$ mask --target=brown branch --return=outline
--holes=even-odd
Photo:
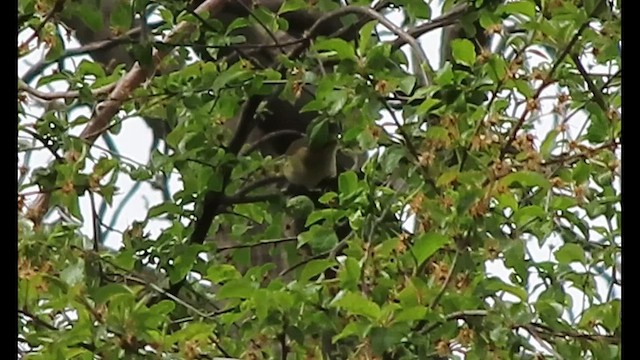
[[[428,59],[422,48],[420,47],[415,38],[410,35],[405,31],[398,27],[389,20],[370,7],[358,6],[353,6],[349,5],[333,11],[319,18],[317,22],[310,28],[305,38],[308,40],[318,32],[323,23],[333,18],[352,13],[357,13],[376,20],[395,34],[406,43],[408,43],[423,62],[428,64]],[[427,75],[423,68],[421,75],[425,84],[430,83]],[[302,51],[295,48],[291,55],[297,55]]]
[[[93,52],[99,50],[106,50],[113,47],[130,42],[142,32],[142,27],[136,27],[119,36],[103,40],[99,40],[76,48],[68,49],[54,60],[43,59],[32,65],[26,73],[22,76],[22,80],[27,83],[31,83],[36,76],[41,73],[47,66],[73,56],[81,55]],[[148,27],[153,28],[159,27],[160,25],[164,24],[164,20],[156,23],[148,24]]]
[[[609,149],[613,150],[620,144],[618,140],[613,140],[597,147],[591,148],[584,146],[581,153],[574,154],[566,153],[561,154],[541,164],[543,166],[547,166],[560,163],[565,165],[574,163],[579,160],[588,158],[594,154],[602,150]]]
[[[80,138],[87,141],[89,146],[108,128],[108,124],[120,109],[122,105],[136,88],[154,72],[143,68],[137,62],[128,73],[118,82],[106,101],[102,103],[103,106],[97,111],[80,135]],[[44,194],[37,199],[32,207],[33,221],[36,226],[40,224],[49,204],[48,194]],[[210,12],[214,14],[222,9],[227,2],[224,0],[205,0],[195,11],[199,13]],[[165,41],[171,41],[188,33],[192,30],[193,24],[182,21],[165,39]],[[162,59],[168,55],[167,51],[155,49],[152,56],[154,67],[158,66]]]
[[[489,311],[483,310],[462,310],[446,315],[443,320],[432,323],[431,325],[424,330],[424,335],[434,330],[449,321],[462,319],[466,319],[468,317],[474,317],[487,316]],[[419,328],[414,328],[413,331],[419,331]]]
[[[620,344],[621,340],[619,336],[606,334],[581,333],[573,331],[569,331],[555,330],[544,324],[534,322],[524,325],[514,325],[515,328],[523,328],[526,330],[533,328],[538,332],[545,335],[552,337],[563,338],[567,338],[581,339],[591,341],[605,342],[616,345]]]
[[[249,248],[257,247],[267,245],[272,245],[287,242],[297,241],[297,237],[285,237],[285,238],[262,240],[256,243],[250,244],[244,244],[228,246],[220,247],[216,248],[216,252],[220,252],[229,250]]]
[[[77,99],[80,95],[80,91],[76,90],[72,90],[57,92],[44,92],[34,88],[28,85],[27,83],[20,79],[18,79],[18,91],[23,91],[31,95],[40,99],[49,101],[59,99]],[[117,84],[113,83],[108,85],[103,86],[96,89],[90,90],[91,95],[95,97],[109,93],[115,88]]]
[[[286,129],[284,130],[280,130],[272,132],[262,137],[253,143],[245,150],[240,153],[240,155],[246,155],[250,154],[256,150],[260,146],[278,137],[290,135],[299,136],[301,137],[305,135],[301,132],[294,130]]]
[[[595,85],[591,79],[589,74],[584,67],[578,55],[574,53],[571,57],[575,64],[578,71],[581,75],[586,83],[589,90],[593,95],[593,99],[600,108],[606,113],[609,109],[602,93],[599,88],[595,86]]]
[[[285,181],[287,179],[282,176],[276,176],[272,177],[269,177],[261,179],[249,184],[236,192],[237,193],[226,199],[230,199],[237,198],[235,199],[241,198],[248,194],[252,191],[258,188],[268,185]]]
[[[434,310],[437,305],[442,297],[453,277],[453,273],[457,264],[458,259],[460,251],[457,247],[451,265],[450,269],[439,291],[432,301],[430,305],[430,309]]]
[[[19,130],[25,132],[30,135],[35,139],[39,141],[47,150],[49,150],[56,160],[61,162],[65,159],[60,155],[56,152],[59,150],[60,146],[59,144],[53,141],[53,139],[47,138],[36,132],[26,128],[22,128]],[[53,143],[49,143],[50,140]]]
[[[552,77],[566,56],[569,54],[573,47],[579,39],[582,33],[589,25],[589,21],[585,21],[577,31],[554,63],[554,64],[540,86],[535,93],[532,98],[533,101],[537,101],[543,90],[551,84],[553,83]],[[509,147],[515,140],[517,133],[521,128],[531,110],[529,106],[527,106],[520,117],[518,121],[512,130],[509,137],[500,152],[499,159],[503,159],[506,154]]]
[[[541,337],[537,330],[532,326],[528,324],[524,326],[519,327],[523,329],[524,329],[532,335],[535,340],[537,340],[541,347],[543,348],[552,354],[556,358],[554,359],[562,360],[564,359],[554,348],[543,339]]]
[[[461,17],[469,11],[470,7],[468,4],[459,4],[454,7],[448,12],[428,22],[407,30],[406,33],[412,38],[417,38],[431,31],[447,26],[455,24]],[[397,49],[406,44],[405,39],[399,37],[392,42],[393,49]]]

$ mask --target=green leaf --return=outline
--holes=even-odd
[[[508,249],[504,251],[505,266],[513,268],[526,284],[527,279],[528,275],[528,265],[525,259],[524,241],[515,241]]]
[[[73,286],[80,283],[84,281],[85,275],[85,265],[84,260],[80,259],[76,262],[71,264],[64,269],[60,274],[60,278],[66,283],[70,286]]]
[[[420,235],[415,241],[411,248],[411,250],[417,261],[417,266],[419,266],[430,257],[437,251],[445,245],[451,243],[451,239],[449,237],[433,232],[428,233]]]
[[[402,308],[394,317],[394,322],[409,322],[424,319],[427,313],[427,308],[424,306],[412,306],[414,307]]]
[[[313,47],[316,50],[320,50],[333,51],[337,56],[340,60],[349,59],[354,60],[356,59],[355,50],[351,44],[342,39],[336,38],[321,40],[315,43]]]
[[[423,115],[425,114],[436,105],[440,104],[441,100],[433,98],[427,98],[419,105],[416,111],[417,116],[418,115]]]
[[[552,130],[547,134],[540,147],[540,153],[542,157],[544,160],[548,160],[550,157],[552,150],[554,150],[556,143],[556,139],[560,132],[556,130]]]
[[[466,39],[456,39],[451,42],[452,55],[455,61],[464,65],[471,66],[475,63],[476,59],[475,47],[472,42]]]
[[[436,84],[441,86],[450,85],[452,84],[454,79],[454,75],[451,63],[447,62],[443,66],[439,71],[438,69],[437,76],[435,82]]]
[[[565,265],[575,261],[575,262],[579,262],[584,264],[586,260],[585,255],[585,251],[579,244],[571,243],[566,243],[556,250],[554,254],[557,261],[561,264]]]
[[[546,213],[542,207],[535,205],[526,206],[519,209],[515,211],[514,216],[514,220],[517,226],[522,226],[530,222],[535,219],[543,219],[546,217]]]
[[[375,303],[364,297],[361,293],[351,292],[344,292],[340,298],[341,293],[337,296],[338,300],[333,301],[333,305],[340,307],[352,314],[365,316],[373,320],[377,320],[380,315],[380,307]]]
[[[76,72],[76,76],[83,77],[87,75],[92,75],[98,78],[102,78],[106,76],[106,74],[102,66],[98,63],[91,61],[86,60],[82,60],[78,66]]]
[[[309,230],[298,235],[298,248],[305,244],[309,244],[314,252],[315,253],[320,253],[331,250],[338,242],[337,236],[332,228],[325,226],[313,225]]]
[[[115,264],[128,271],[133,270],[135,264],[136,258],[135,253],[135,249],[125,248],[120,251],[112,261]]]
[[[132,10],[131,5],[126,2],[119,2],[112,10],[110,16],[110,22],[112,27],[115,27],[121,30],[129,29],[131,26],[131,22],[133,18],[131,10]]]
[[[346,257],[344,264],[344,269],[340,272],[339,276],[343,289],[353,289],[357,288],[357,285],[360,278],[361,273],[361,269],[360,265],[358,261],[352,257]]]
[[[333,260],[323,259],[319,259],[315,260],[312,260],[308,262],[302,270],[299,277],[299,281],[307,281],[311,278],[323,272],[327,269],[335,265],[337,263]]]
[[[413,91],[414,88],[416,83],[416,79],[415,76],[406,76],[401,79],[401,80],[399,84],[399,87],[404,93],[409,94]]]
[[[382,355],[386,351],[393,348],[398,344],[401,343],[402,338],[406,338],[405,330],[400,327],[395,327],[388,328],[376,327],[371,329],[370,334],[371,347],[376,355]]]
[[[215,79],[212,85],[212,91],[215,93],[227,86],[227,84],[236,82],[238,80],[245,78],[249,75],[250,77],[250,72],[234,65],[234,66],[223,72],[218,75]]]
[[[430,19],[432,12],[429,3],[425,1],[421,0],[403,0],[405,9],[410,16],[417,19]]]
[[[99,304],[102,304],[106,302],[117,295],[122,294],[126,294],[133,295],[134,293],[132,290],[125,286],[120,284],[109,284],[94,290],[90,292],[94,301]]]
[[[185,278],[187,274],[191,271],[195,262],[196,257],[203,249],[203,245],[189,245],[179,248],[176,252],[180,254],[175,258],[173,266],[168,268],[169,278],[172,284],[174,284],[181,280]]]
[[[550,208],[554,210],[566,210],[576,205],[577,205],[577,200],[573,197],[558,195],[559,196],[554,196],[550,202]]]
[[[371,38],[376,25],[377,25],[377,21],[371,21],[367,23],[360,29],[359,34],[360,38],[358,43],[359,45],[359,50],[360,54],[365,55],[367,50],[370,46]]]
[[[512,193],[508,192],[506,193],[500,194],[496,196],[496,200],[498,201],[499,205],[503,207],[504,208],[510,208],[513,210],[517,210],[518,208],[518,203],[516,199]]]
[[[332,224],[335,223],[345,216],[345,211],[343,210],[331,208],[323,208],[325,209],[316,210],[309,214],[306,221],[305,226],[308,226],[318,222],[321,220],[325,220]]]
[[[206,278],[214,283],[220,284],[233,279],[239,279],[241,276],[240,272],[232,265],[228,264],[212,264],[207,270]]]
[[[211,334],[215,332],[215,324],[204,324],[206,323],[192,321],[183,328],[175,332],[169,336],[167,343],[172,344],[178,342],[190,341],[203,340],[207,339]]]
[[[530,18],[535,18],[536,11],[535,8],[535,4],[531,1],[515,1],[513,2],[509,2],[500,6],[497,13],[508,14],[521,14],[526,16]]]
[[[75,2],[73,8],[73,13],[93,31],[98,32],[102,30],[104,26],[103,21],[103,15],[99,8],[86,4],[79,2]]]
[[[367,322],[357,321],[352,321],[347,324],[340,333],[332,337],[332,344],[334,344],[339,340],[345,338],[349,336],[355,336],[360,339],[364,337],[368,332],[371,328],[371,324]]]
[[[177,214],[181,214],[182,208],[178,205],[172,202],[166,202],[155,206],[148,210],[148,218],[152,218],[160,216],[172,215]]]
[[[176,305],[177,304],[173,301],[164,299],[166,300],[162,300],[156,304],[152,305],[149,309],[150,312],[161,315],[166,315],[170,313],[175,309]]]
[[[600,107],[593,102],[589,102],[585,107],[589,115],[590,124],[587,130],[586,139],[593,143],[599,143],[603,142],[607,139],[609,134],[610,123],[606,116]]]
[[[503,185],[508,187],[515,183],[519,183],[522,187],[533,187],[538,186],[544,189],[548,189],[550,186],[549,180],[539,173],[530,171],[521,171],[509,174],[500,180]]]
[[[444,172],[437,180],[436,185],[438,187],[442,187],[443,185],[447,185],[457,179],[460,173],[458,170],[452,170]]]
[[[349,93],[345,90],[337,90],[331,92],[327,97],[328,102],[330,103],[330,107],[327,112],[329,115],[333,116],[339,113],[343,109],[349,98]]]
[[[494,293],[498,291],[504,291],[514,295],[518,297],[522,302],[526,302],[528,297],[526,290],[521,287],[511,285],[504,282],[500,279],[496,277],[491,277],[482,282],[482,286],[487,292]]]
[[[250,298],[258,287],[257,284],[246,279],[235,279],[231,280],[220,287],[216,294],[216,298],[221,300],[224,299],[231,299],[236,298],[245,299]]]
[[[300,9],[304,9],[308,7],[307,3],[303,0],[285,0],[282,4],[282,5],[278,11],[278,14],[283,14],[288,12],[295,11]]]
[[[575,166],[573,170],[572,177],[578,186],[579,185],[584,183],[589,179],[591,171],[591,166],[588,164],[583,160],[580,160]]]
[[[326,145],[329,140],[330,133],[329,130],[329,123],[328,119],[323,119],[323,120],[313,123],[312,127],[309,134],[309,142],[311,148],[321,148]]]
[[[354,171],[347,171],[340,174],[338,179],[339,181],[339,190],[341,195],[346,196],[350,195],[354,193],[358,190],[358,177]]]

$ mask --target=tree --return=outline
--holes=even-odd
[[[620,357],[620,134],[620,4],[601,0],[531,1],[445,1],[440,16],[432,15],[441,4],[419,1],[338,3],[333,1],[265,1],[253,7],[239,1],[111,1],[19,1],[20,58],[43,46],[47,54],[18,80],[20,155],[18,207],[18,301],[19,351],[25,359],[206,358],[358,359],[503,358],[611,359]],[[281,176],[284,149],[304,116],[311,121],[306,134],[313,142],[339,132],[340,156],[366,153],[367,160],[341,167],[336,179],[327,179],[317,190],[288,186]],[[119,233],[109,227],[99,206],[125,207],[126,198],[116,201],[117,186],[123,177],[156,184],[166,199],[150,208],[144,220]],[[123,122],[139,115],[153,127],[156,140],[149,165],[135,164],[124,153],[93,151],[95,140],[117,135]],[[422,40],[425,34],[443,29],[442,64],[429,66],[435,55]],[[27,159],[38,147],[54,160],[30,171]],[[167,221],[160,236],[149,235],[148,226],[155,218]],[[65,60],[87,51],[93,58],[66,69]],[[118,251],[102,244],[107,233],[122,238]],[[67,31],[74,30],[81,48],[65,48]],[[271,126],[270,121],[294,114],[293,126]],[[88,105],[94,109],[91,117],[75,116],[72,109]],[[170,176],[179,178],[182,188],[173,191],[164,185]],[[66,91],[42,90],[48,84],[64,84]],[[81,212],[79,202],[89,199],[93,211]],[[81,222],[92,223],[91,234],[79,232]],[[61,209],[59,219],[48,213],[51,208]],[[43,115],[33,116],[35,105],[43,107]],[[504,266],[503,277],[491,269]]]

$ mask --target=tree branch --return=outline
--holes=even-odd
[[[564,59],[570,52],[582,33],[589,25],[589,21],[587,19],[580,27],[555,61],[551,69],[544,79],[542,83],[533,96],[531,100],[536,101],[544,89],[548,86],[553,83],[552,77]],[[509,147],[513,142],[517,136],[517,132],[521,129],[531,109],[527,106],[520,117],[518,121],[512,130],[509,137],[503,146],[498,159],[503,159],[506,154]]]
[[[602,93],[599,88],[595,86],[588,73],[584,67],[578,55],[574,53],[571,57],[575,64],[578,71],[581,75],[586,83],[589,90],[593,95],[593,99],[604,112],[607,112],[609,109],[606,103],[606,101]]]
[[[18,79],[18,90],[23,91],[31,95],[40,99],[49,101],[59,99],[77,99],[80,95],[80,91],[76,90],[72,90],[59,92],[44,92],[36,89],[28,85],[24,80]],[[115,88],[117,84],[113,83],[90,91],[92,96],[96,97],[100,95],[108,94]]]
[[[143,68],[137,62],[128,73],[119,81],[111,92],[108,98],[97,111],[79,136],[91,146],[96,139],[108,128],[108,123],[116,114],[120,109],[122,105],[136,88],[140,86],[153,72]],[[49,201],[49,194],[43,194],[32,204],[34,218],[32,219],[37,227],[42,220],[42,216],[46,213]],[[215,13],[220,11],[227,2],[224,0],[205,0],[195,11],[201,13],[208,12]],[[194,24],[183,21],[164,39],[169,42],[190,32]],[[158,66],[163,58],[168,55],[168,52],[155,49],[152,55],[154,67]]]
[[[126,43],[130,42],[132,38],[139,36],[142,31],[142,27],[137,27],[128,31],[124,34],[110,39],[96,41],[79,47],[65,50],[60,56],[55,59],[51,60],[42,59],[31,66],[27,72],[22,76],[22,80],[26,83],[31,83],[36,76],[40,74],[50,65],[71,57],[85,54],[100,50],[105,50]],[[153,29],[158,27],[164,24],[164,21],[154,23],[146,25]]]

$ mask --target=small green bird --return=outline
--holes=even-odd
[[[331,139],[321,146],[311,147],[307,138],[303,137],[291,143],[285,154],[287,159],[283,169],[284,175],[291,184],[304,186],[309,189],[315,189],[322,180],[335,177],[337,175],[336,160],[336,156],[338,148],[338,143],[337,139]]]

